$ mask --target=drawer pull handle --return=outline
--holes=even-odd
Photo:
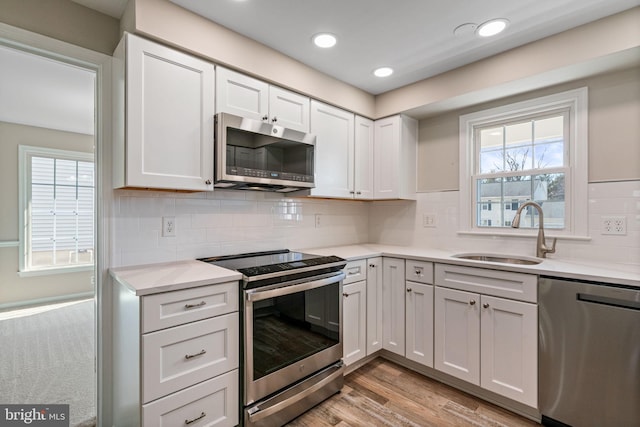
[[[205,412],[201,412],[201,415],[191,420],[186,419],[185,422],[186,426],[187,425],[191,424],[207,416]]]
[[[194,304],[187,304],[185,305],[185,309],[190,309],[200,307],[206,305],[206,301],[201,301],[200,303]]]
[[[415,275],[420,276],[422,275],[422,268],[415,268],[414,273],[415,271]]]
[[[488,303],[484,303],[483,306],[484,309],[489,308],[490,305]]]
[[[375,268],[377,266],[374,264],[369,264],[370,269],[371,268]]]
[[[203,349],[198,353],[190,355],[189,354],[185,355],[185,359],[188,359],[186,360],[193,358],[206,354],[206,350]]]
[[[469,303],[471,306],[475,305],[476,303],[476,301],[474,300],[470,300]]]
[[[343,295],[345,298],[349,296],[349,294],[347,293],[343,293]]]
[[[411,293],[412,292],[412,288],[408,288],[407,287],[406,292]]]

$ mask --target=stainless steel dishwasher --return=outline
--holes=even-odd
[[[629,287],[600,283],[541,277],[539,283],[539,402],[543,425],[547,426],[604,427],[640,427],[640,288]]]

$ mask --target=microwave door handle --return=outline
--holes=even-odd
[[[273,289],[265,290],[266,291],[255,290],[247,291],[247,300],[252,302],[294,293],[313,289],[333,284],[342,281],[345,277],[344,271],[338,274],[327,278],[300,283],[295,285],[286,286],[284,283],[284,286]]]

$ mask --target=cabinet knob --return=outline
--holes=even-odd
[[[371,268],[375,268],[377,266],[374,264],[369,264],[370,269]]]
[[[262,117],[263,122],[264,121],[267,121],[268,120],[268,116],[266,115]]]
[[[476,301],[474,300],[470,300],[469,303],[471,306],[475,305],[476,303]]]
[[[357,195],[361,195],[362,194],[361,191],[357,191],[356,193]]]
[[[415,268],[414,273],[416,274],[414,275],[421,276],[422,274],[422,269],[420,268]]]
[[[343,295],[345,298],[349,296],[349,294],[347,293],[343,293]]]
[[[484,309],[489,308],[490,305],[488,303],[484,303],[483,306]]]
[[[205,182],[206,185],[211,185],[212,183],[213,182],[209,179],[208,178]]]
[[[274,123],[277,122],[277,116],[274,116],[271,121]]]
[[[353,194],[356,192],[353,191],[349,191],[349,194]]]
[[[413,292],[412,291],[412,288],[408,288],[405,290],[409,293]]]

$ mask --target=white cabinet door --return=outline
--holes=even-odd
[[[535,408],[538,404],[537,371],[538,364],[537,339],[538,322],[537,307],[538,305],[482,295],[481,300],[482,305],[481,314],[481,386],[486,389],[515,400]]]
[[[374,185],[374,199],[416,199],[416,172],[417,142],[418,130],[417,121],[409,117],[399,115],[375,121],[375,159],[374,168],[375,172]]]
[[[262,81],[222,67],[217,67],[216,72],[216,112],[224,112],[253,119],[277,124],[284,127],[304,132],[309,132],[309,120],[310,98],[266,83]]]
[[[343,286],[343,361],[348,366],[360,359],[366,356],[366,290],[366,281],[360,281]]]
[[[433,311],[434,305],[433,286],[415,282],[407,281],[406,284],[406,357],[425,366],[433,367],[433,333],[434,329],[433,320]]]
[[[382,298],[383,270],[381,257],[367,259],[367,322],[367,347],[366,354],[370,355],[377,351],[382,349],[383,345]]]
[[[220,67],[216,67],[216,112],[226,112],[232,114],[257,120],[268,120],[269,85],[263,81]]]
[[[372,199],[374,196],[374,121],[359,116],[355,116],[355,130],[354,167],[354,184],[355,198],[360,199]]]
[[[214,68],[213,64],[133,35],[127,34],[125,40],[126,57],[125,62],[126,108],[126,128],[123,135],[116,130],[116,145],[122,143],[123,149],[116,147],[114,162],[122,162],[126,165],[122,170],[124,177],[116,177],[116,187],[137,187],[202,191],[213,189],[213,124],[214,102]],[[125,140],[119,143],[118,138]]]
[[[315,161],[315,187],[311,191],[311,196],[326,197],[353,198],[354,126],[354,114],[320,102],[311,100],[311,120],[310,127],[311,133],[316,134]]]
[[[383,262],[382,311],[383,331],[383,348],[397,354],[405,356],[405,263],[404,259],[388,258],[384,257]]]
[[[306,133],[309,132],[310,114],[310,98],[275,86],[270,86],[269,91],[269,121],[284,127]]]
[[[434,324],[434,368],[458,378],[479,386],[480,374],[480,298],[478,294],[440,287],[436,287],[434,302],[435,309]]]

